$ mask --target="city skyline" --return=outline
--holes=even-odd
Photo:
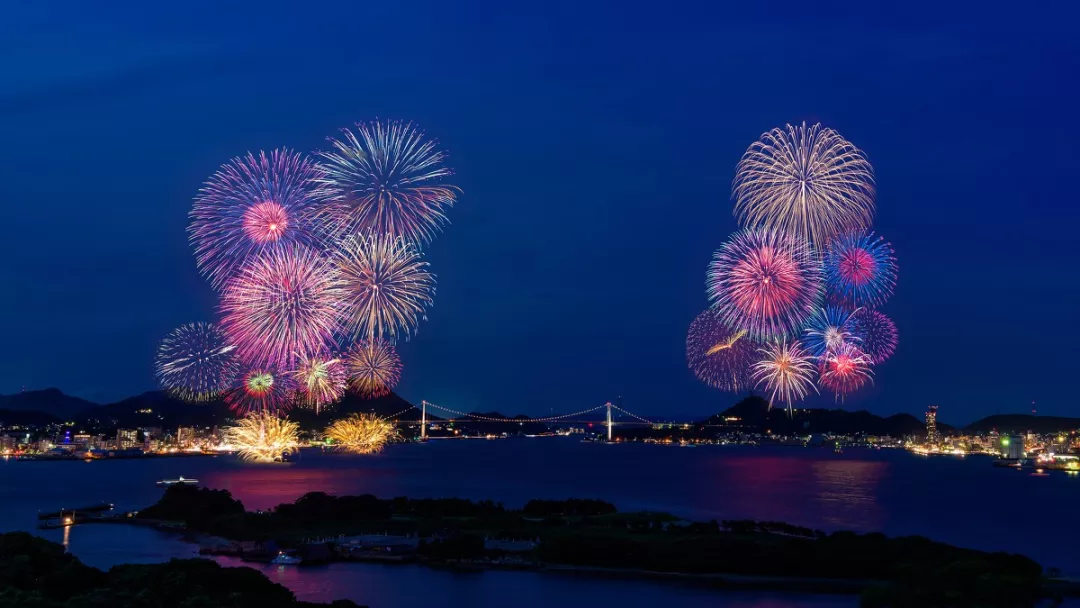
[[[307,152],[329,147],[323,138],[354,122],[378,117],[414,119],[447,150],[462,195],[450,215],[454,227],[424,249],[440,284],[434,307],[414,338],[397,346],[405,365],[398,391],[405,399],[454,403],[463,409],[537,415],[623,396],[637,411],[708,415],[739,400],[701,385],[686,367],[683,349],[687,326],[706,305],[703,274],[711,254],[737,227],[728,193],[742,151],[769,128],[805,120],[832,126],[864,150],[877,171],[878,209],[873,228],[892,243],[903,265],[889,311],[901,330],[900,346],[890,363],[877,369],[874,384],[836,404],[830,394],[800,405],[920,414],[933,402],[948,420],[971,420],[995,412],[1027,412],[1033,399],[1047,415],[1070,415],[1064,348],[1078,337],[1076,327],[1010,331],[1006,324],[1077,308],[1078,287],[1065,281],[1072,265],[1063,251],[1079,213],[1067,204],[1078,126],[1053,122],[1080,98],[1077,84],[1053,75],[1076,71],[1077,49],[1061,18],[980,14],[951,26],[900,18],[865,7],[864,15],[775,18],[741,6],[719,31],[707,31],[687,15],[609,14],[583,6],[568,19],[554,6],[547,19],[517,24],[512,14],[492,13],[501,34],[467,22],[492,6],[415,11],[416,44],[376,62],[352,55],[346,38],[321,34],[353,19],[404,20],[393,5],[282,18],[278,6],[206,17],[196,9],[185,33],[169,29],[173,15],[159,11],[140,27],[121,10],[79,16],[112,32],[108,41],[51,24],[42,8],[26,7],[1,30],[12,43],[50,49],[17,66],[0,95],[8,151],[0,169],[11,214],[2,279],[9,295],[0,306],[6,337],[0,353],[0,394],[56,386],[68,393],[107,403],[154,388],[152,357],[160,338],[180,324],[215,320],[215,294],[198,274],[184,230],[192,198],[208,175],[233,155],[284,146]],[[812,66],[788,52],[815,43],[810,25],[824,27],[846,43]],[[782,28],[780,56],[742,52],[772,28]],[[448,23],[470,32],[448,48],[437,41]],[[281,35],[248,37],[234,27],[249,20]],[[277,79],[300,84],[266,96],[263,83]],[[314,66],[301,59],[312,44],[325,60]]]

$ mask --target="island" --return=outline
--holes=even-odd
[[[438,568],[484,569],[517,568],[590,576],[666,579],[724,588],[858,594],[865,608],[894,608],[936,606],[1030,607],[1046,599],[1076,594],[1076,587],[1064,581],[1048,578],[1038,563],[1024,556],[965,549],[919,537],[897,537],[841,531],[828,533],[778,522],[738,521],[691,522],[659,512],[621,513],[610,503],[592,499],[533,500],[516,510],[495,502],[458,499],[378,498],[372,495],[335,497],[318,491],[265,511],[249,511],[227,491],[174,485],[154,505],[112,520],[178,530],[202,545],[201,553],[235,555],[250,561],[268,561],[285,554],[302,565],[339,561],[377,561],[389,563],[417,563]]]

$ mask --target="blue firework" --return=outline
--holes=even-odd
[[[827,353],[835,351],[841,346],[847,343],[860,341],[854,331],[854,314],[838,307],[830,306],[817,310],[808,323],[803,336],[803,343],[814,357],[824,357]]]
[[[829,245],[825,257],[826,287],[831,300],[851,308],[863,307],[876,308],[885,302],[893,292],[897,276],[897,265],[891,245],[882,238],[871,233],[854,232],[841,235]]]

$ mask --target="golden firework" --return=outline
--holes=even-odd
[[[331,424],[325,431],[325,436],[334,442],[336,448],[358,454],[370,454],[380,452],[386,444],[398,435],[394,424],[387,420],[372,414],[353,414]]]
[[[272,462],[281,460],[287,454],[296,452],[299,444],[298,433],[299,428],[298,424],[276,416],[268,412],[255,412],[237,421],[236,425],[226,429],[225,434],[227,443],[234,447],[241,459],[256,462]]]

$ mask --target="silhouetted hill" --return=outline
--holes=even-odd
[[[1001,433],[1025,433],[1029,431],[1041,434],[1075,430],[1080,428],[1080,418],[1047,416],[1024,414],[1004,414],[989,416],[972,423],[964,428],[964,432],[985,434],[995,430]]]
[[[852,411],[837,409],[798,409],[790,419],[784,408],[769,409],[769,402],[760,396],[750,396],[740,401],[720,414],[710,417],[704,424],[741,426],[761,431],[766,430],[781,434],[798,433],[819,433],[889,435],[895,437],[925,434],[925,422],[913,416],[903,413],[882,417],[864,410]],[[944,433],[952,432],[954,428],[939,422],[939,430]],[[728,422],[726,418],[738,418],[741,420]]]
[[[0,426],[26,425],[39,426],[43,426],[63,422],[60,418],[47,413],[35,411],[16,411],[0,409]]]
[[[27,391],[10,395],[0,396],[0,410],[23,411],[32,411],[46,413],[62,419],[70,419],[82,412],[97,405],[89,401],[67,395],[55,387],[41,390]]]

